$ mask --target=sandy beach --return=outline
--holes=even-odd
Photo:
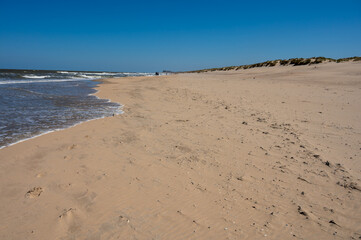
[[[123,104],[124,114],[83,123],[74,127],[44,135],[0,150],[0,239],[214,239],[361,239],[361,62],[341,63],[325,63],[307,66],[287,66],[263,67],[244,70],[180,74],[150,77],[132,77],[107,79],[99,86],[97,96]]]

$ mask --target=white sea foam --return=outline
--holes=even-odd
[[[23,75],[22,77],[26,78],[37,79],[41,79],[46,78],[51,76],[48,75],[41,76],[31,75]]]
[[[101,78],[101,76],[96,76],[81,74],[83,75],[78,75],[81,77],[87,78],[90,79]]]
[[[85,78],[80,78],[62,79],[56,79],[38,80],[14,80],[0,81],[0,84],[19,84],[32,83],[36,83],[53,82],[59,82],[76,81],[80,81],[85,80],[96,79],[92,77],[93,78],[89,78],[83,79]]]
[[[83,74],[92,75],[102,75],[100,76],[105,75],[111,75],[109,76],[114,75],[118,75],[123,73],[109,73],[105,72],[99,73],[92,73],[88,72],[90,73],[85,73]]]

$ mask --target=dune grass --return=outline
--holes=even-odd
[[[323,57],[301,58],[281,59],[252,64],[248,65],[232,66],[216,68],[207,69],[191,71],[186,71],[189,73],[199,73],[204,72],[221,71],[238,70],[254,68],[259,67],[271,67],[279,65],[282,66],[297,66],[308,65],[319,64],[325,62],[334,62],[339,63],[349,61],[360,61],[361,57],[354,56],[356,57],[342,58],[336,59]]]

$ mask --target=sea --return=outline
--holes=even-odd
[[[23,70],[0,69],[0,149],[24,140],[50,132],[70,127],[85,121],[116,115],[122,113],[122,105],[111,101],[107,99],[100,99],[93,94],[96,93],[95,87],[100,83],[99,80],[103,78],[108,78],[132,76],[144,76],[155,75],[151,73],[102,72],[66,71]]]

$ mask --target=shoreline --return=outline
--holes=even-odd
[[[0,198],[0,235],[1,239],[71,239],[244,239],[308,239],[359,238],[361,234],[361,218],[358,213],[361,208],[361,172],[359,147],[361,130],[360,117],[361,95],[360,63],[344,63],[336,65],[328,62],[315,68],[307,66],[262,68],[237,71],[145,77],[129,77],[101,80],[95,96],[123,104],[124,114],[87,121],[72,127],[31,139],[0,150],[0,184],[2,191]]]
[[[89,121],[96,120],[104,118],[108,117],[107,116],[103,116],[101,117],[95,118],[82,121],[66,127],[54,129],[52,130],[46,131],[30,137],[29,138],[25,138],[15,142],[8,144],[9,145],[0,146],[0,150],[17,144],[19,143],[33,139],[47,134],[63,130],[74,127],[78,125]],[[102,84],[102,80],[106,80],[106,78],[102,79],[86,79],[86,81],[92,81],[99,82],[93,89],[97,90],[95,91],[97,92],[89,94],[90,96],[94,96],[98,99],[108,100],[108,102],[112,102],[111,100],[112,99],[100,98],[96,95],[99,91],[99,85]],[[122,104],[117,102],[113,102],[119,104],[119,106],[114,115],[118,115],[123,113],[122,109],[123,107],[123,105]],[[73,80],[68,80],[71,81],[75,81]]]

